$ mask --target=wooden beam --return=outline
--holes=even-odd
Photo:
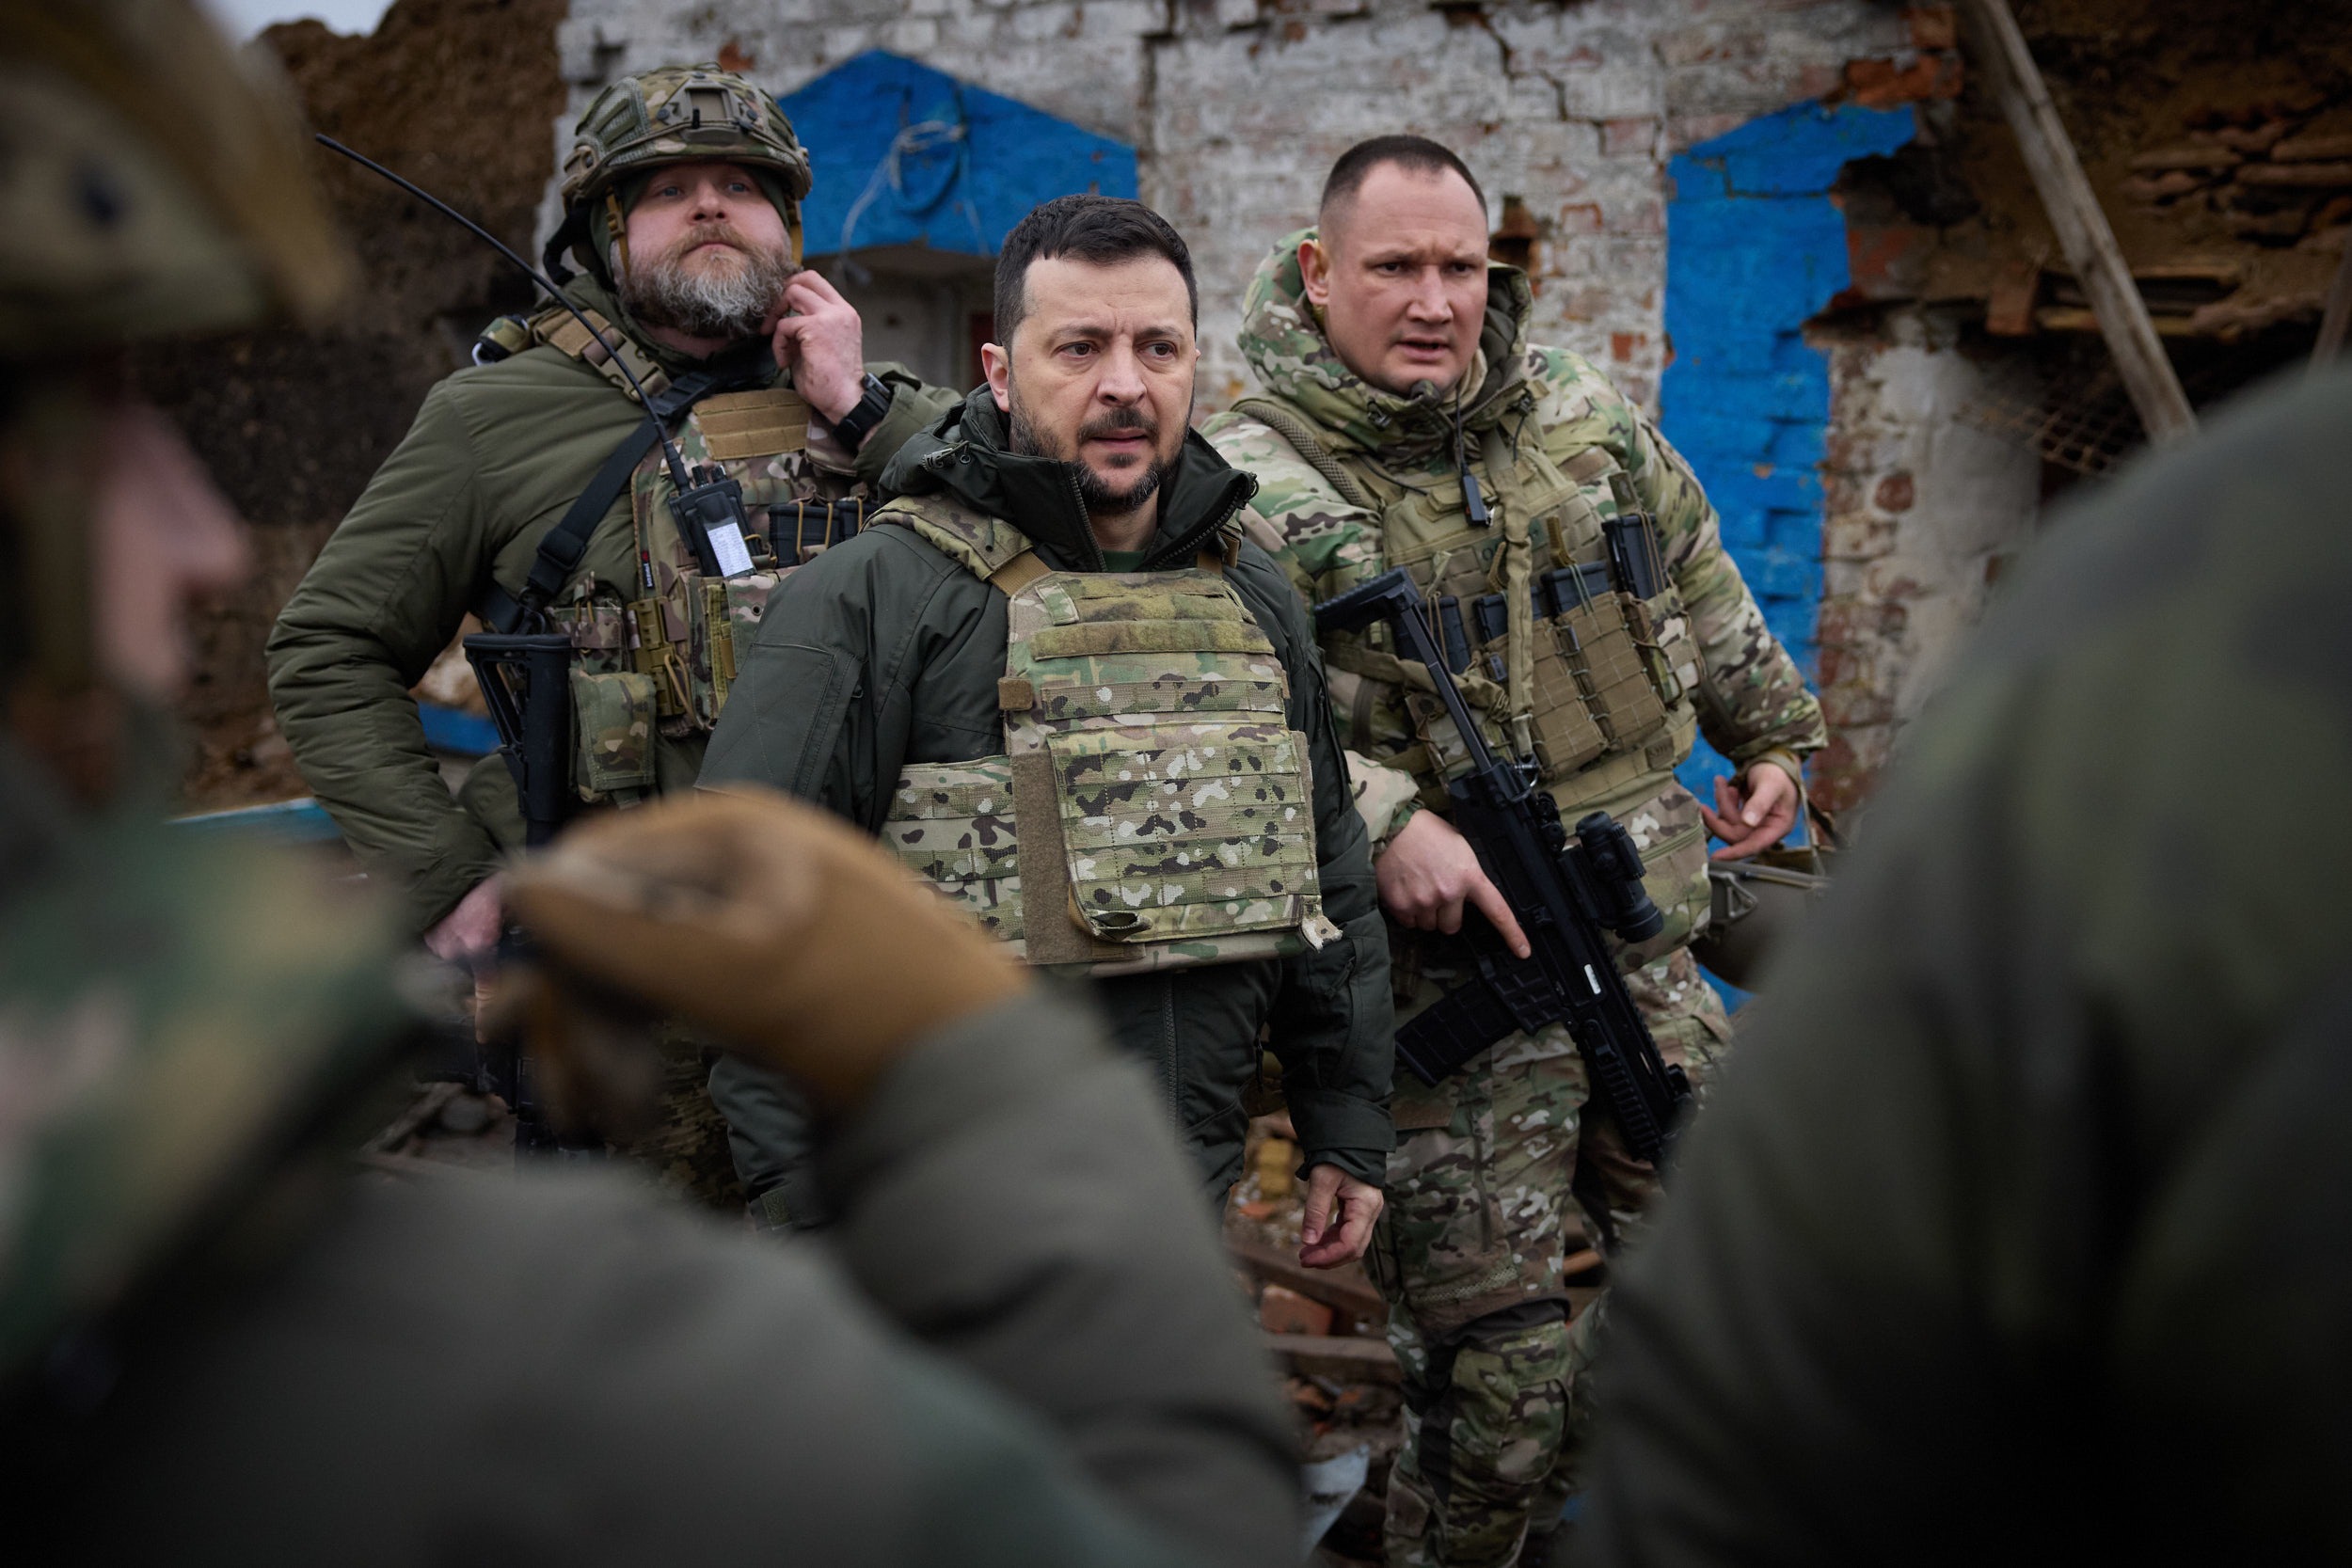
[[[2039,70],[2006,0],[1962,0],[1977,37],[1980,61],[2002,106],[2072,270],[2081,281],[2122,379],[2153,443],[2163,445],[2192,436],[2197,420],[2167,356],[2105,214],[2097,203]]]
[[[1306,1370],[1324,1372],[1344,1382],[1373,1381],[1398,1382],[1401,1370],[1393,1352],[1385,1340],[1376,1338],[1263,1333],[1260,1339],[1265,1349]]]
[[[1370,1282],[1352,1271],[1346,1274],[1309,1269],[1296,1261],[1295,1257],[1261,1243],[1231,1236],[1225,1239],[1229,1254],[1264,1282],[1280,1285],[1340,1311],[1370,1319],[1376,1323],[1386,1322],[1388,1306]]]

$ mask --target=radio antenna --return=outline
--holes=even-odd
[[[693,484],[675,446],[672,442],[640,381],[612,342],[551,281],[489,231],[445,202],[392,170],[325,134],[315,134],[315,141],[378,175],[467,229],[507,260],[558,304],[567,310],[606,352],[612,363],[620,370],[646,415],[655,421],[657,433],[675,487],[684,493]]]

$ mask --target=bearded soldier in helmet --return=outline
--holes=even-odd
[[[612,1003],[677,1014],[803,1081],[826,1116],[840,1246],[823,1258],[717,1232],[603,1171],[357,1184],[348,1160],[410,1031],[392,964],[400,920],[286,854],[163,822],[158,721],[188,664],[184,599],[240,575],[240,529],[176,432],[123,387],[117,346],[137,337],[247,325],[273,304],[315,320],[346,273],[280,115],[188,0],[0,0],[0,95],[8,106],[0,193],[0,516],[16,606],[0,629],[0,1557],[11,1561],[417,1562],[521,1555],[591,1563],[795,1558],[840,1564],[1284,1562],[1295,1540],[1285,1430],[1175,1148],[1144,1085],[1100,1044],[1099,1032],[849,830],[784,801],[720,795],[603,818],[516,872],[508,895],[548,965],[520,1002],[560,1087],[611,1084],[580,1043],[629,1044]],[[926,963],[879,985],[875,954],[910,942]]]
[[[440,383],[285,608],[267,648],[278,722],[307,780],[371,875],[400,890],[409,920],[438,957],[479,959],[496,944],[501,924],[497,855],[523,842],[511,777],[496,760],[479,767],[453,802],[426,745],[409,689],[471,612],[493,630],[565,630],[575,645],[573,792],[580,802],[632,803],[693,782],[739,655],[779,577],[858,527],[880,463],[947,403],[898,369],[861,364],[859,317],[823,277],[797,268],[810,162],[775,103],[743,77],[713,68],[671,68],[625,79],[601,91],[581,118],[564,171],[564,220],[547,246],[547,264],[596,330],[559,307],[494,324],[475,352],[480,364]],[[669,505],[678,486],[628,379],[633,371],[696,483],[720,473],[740,484],[745,515],[740,556],[725,559]]]
[[[1634,839],[1665,928],[1618,958],[1662,1055],[1698,1080],[1731,1036],[1727,1016],[1687,949],[1708,909],[1708,832],[1724,838],[1719,856],[1749,855],[1781,838],[1800,807],[1803,756],[1825,739],[1819,708],[1742,583],[1694,476],[1637,408],[1577,355],[1529,343],[1527,277],[1488,261],[1484,195],[1458,156],[1419,136],[1383,136],[1343,153],[1326,182],[1318,226],[1279,242],[1248,293],[1241,345],[1265,391],[1203,427],[1226,459],[1257,474],[1272,548],[1304,594],[1320,601],[1394,567],[1412,572],[1495,754],[1514,756],[1571,820],[1606,809]],[[1502,1037],[1434,1086],[1400,1076],[1388,1212],[1372,1253],[1406,1375],[1407,1437],[1388,1494],[1387,1545],[1391,1564],[1539,1562],[1574,1482],[1575,1373],[1591,1335],[1570,1339],[1562,1266],[1578,1207],[1605,1252],[1622,1244],[1657,1180],[1596,1099],[1565,1026]],[[1391,929],[1400,1015],[1408,1018],[1476,970],[1461,923],[1489,919],[1516,951],[1526,942],[1518,921],[1442,809],[1466,758],[1420,667],[1404,664],[1379,629],[1325,639],[1333,693],[1374,833],[1376,881]],[[1739,769],[1708,810],[1674,782],[1700,730]]]

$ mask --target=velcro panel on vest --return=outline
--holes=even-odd
[[[1063,876],[1031,877],[1025,898],[1034,898],[1041,905],[1041,918],[1024,924],[1025,959],[1038,965],[1088,964],[1101,957],[1102,947],[1079,923]],[[1062,833],[1062,818],[1055,799],[1054,762],[1048,752],[1017,752],[1009,759],[1016,811],[1029,828],[1032,864],[1064,869],[1068,863]],[[1068,917],[1057,917],[1058,908],[1069,909]]]
[[[1001,755],[961,763],[910,765],[901,774],[881,833],[882,841],[902,863],[934,885],[1002,940],[1017,943],[1023,941],[1020,895],[1019,844],[1011,759]]]
[[[1178,733],[1170,726],[1154,731],[1161,747],[1138,750],[1133,736],[1108,730],[1071,730],[1048,737],[1075,911],[1097,939],[1127,942],[1296,927],[1302,917],[1300,897],[1316,890],[1312,813],[1299,736],[1279,726],[1203,721]]]
[[[1223,653],[1273,655],[1273,646],[1260,628],[1247,622],[1168,621],[1097,621],[1041,628],[1031,640],[1031,657],[1041,659],[1138,654],[1184,653]]]
[[[709,457],[718,461],[746,460],[803,451],[806,445],[811,410],[803,398],[789,389],[778,388],[723,394],[705,399],[695,408],[693,418],[700,430]]]

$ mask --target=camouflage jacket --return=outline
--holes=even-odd
[[[1498,472],[1498,460],[1533,448],[1577,493],[1565,493],[1566,507],[1611,517],[1623,505],[1608,476],[1629,482],[1631,500],[1654,518],[1662,560],[1678,602],[1677,666],[1695,676],[1678,702],[1669,702],[1669,727],[1641,753],[1588,764],[1576,779],[1549,781],[1565,805],[1603,805],[1624,816],[1646,854],[1670,843],[1679,886],[1703,870],[1704,842],[1692,805],[1670,776],[1689,750],[1690,721],[1737,765],[1769,758],[1800,779],[1802,757],[1826,740],[1820,709],[1795,663],[1773,638],[1720,539],[1716,517],[1690,469],[1642,413],[1580,356],[1527,343],[1528,282],[1515,268],[1493,268],[1480,358],[1461,404],[1389,395],[1361,381],[1337,358],[1303,294],[1295,256],[1308,230],[1279,242],[1248,293],[1241,346],[1268,394],[1311,433],[1332,463],[1390,493],[1447,498],[1459,487],[1454,455],[1459,439],[1499,518],[1510,520],[1518,471]],[[1272,526],[1268,542],[1302,595],[1321,600],[1385,569],[1403,542],[1397,505],[1378,512],[1350,501],[1311,458],[1262,419],[1244,411],[1216,415],[1202,429],[1229,461],[1259,476],[1258,509]],[[1361,689],[1335,666],[1334,693],[1360,775],[1371,762],[1395,768],[1415,738],[1410,727],[1350,694]],[[1378,843],[1414,808],[1413,786],[1373,780],[1363,787]],[[1661,907],[1690,904],[1654,886]],[[1687,910],[1675,923],[1687,931],[1694,917]]]
[[[322,1108],[381,1078],[414,1017],[395,993],[389,963],[396,935],[378,904],[273,847],[167,825],[153,808],[160,790],[92,817],[64,804],[40,766],[3,740],[0,747],[0,1386],[42,1355],[69,1321],[84,1335],[119,1309],[191,1241],[233,1212],[270,1212],[253,1197],[276,1162],[312,1135]]]
[[[338,528],[285,607],[268,642],[271,689],[280,726],[309,784],[370,873],[400,892],[415,929],[427,929],[493,869],[499,855],[521,841],[509,773],[495,757],[475,768],[455,803],[425,743],[410,689],[493,587],[518,591],[539,546],[605,459],[644,418],[626,391],[590,364],[543,345],[448,377],[429,392],[410,431]],[[580,573],[560,603],[573,605],[589,670],[628,659],[623,606],[640,594],[640,518],[660,504],[641,469],[641,482],[616,500],[590,537]],[[841,495],[878,477],[883,459],[950,400],[892,367],[878,367],[896,387],[895,404],[854,458],[814,442],[787,483]],[[694,781],[707,736],[699,729],[664,724],[650,761],[656,787],[679,788]],[[580,278],[566,289],[578,304],[616,324],[628,319],[596,283]],[[631,334],[625,350],[675,374],[694,364]],[[668,584],[670,562],[653,561]]]
[[[1345,769],[1304,610],[1264,553],[1244,544],[1226,578],[1271,641],[1289,677],[1287,726],[1309,736],[1319,878],[1326,915],[1343,934],[1293,957],[1094,981],[1120,1039],[1158,1069],[1164,1092],[1212,1186],[1221,1191],[1237,1168],[1246,1117],[1240,1097],[1258,1069],[1260,1028],[1268,1026],[1305,1155],[1376,1182],[1392,1137],[1387,1110],[1391,1050],[1386,949],[1360,823],[1351,807]],[[1007,596],[908,528],[875,527],[793,576],[780,590],[711,742],[704,782],[748,781],[787,789],[880,832],[906,767],[1002,756],[1007,749],[999,686],[1007,669]],[[1101,571],[1104,561],[1062,466],[1003,451],[1003,420],[983,388],[962,408],[900,451],[884,479],[894,493],[944,493],[966,508],[1012,522],[1054,570]],[[1143,564],[1191,562],[1206,527],[1227,523],[1249,486],[1194,436],[1163,483],[1161,531]]]

